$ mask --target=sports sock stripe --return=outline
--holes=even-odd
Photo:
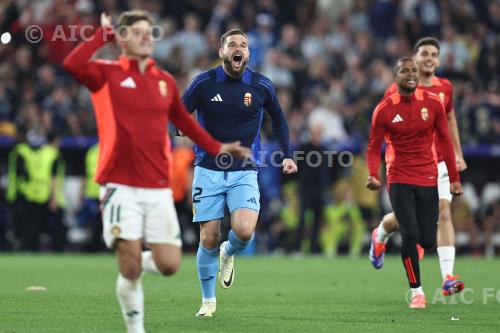
[[[410,256],[409,257],[405,259],[407,264],[409,277],[410,277],[410,283],[416,283],[416,279],[412,265]]]
[[[416,283],[415,275],[414,274],[411,264],[410,258],[409,257],[404,259],[404,263],[410,283]]]

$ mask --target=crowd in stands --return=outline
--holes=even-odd
[[[116,18],[119,13],[130,8],[145,9],[152,13],[159,28],[153,56],[157,63],[175,76],[182,92],[192,76],[220,63],[218,52],[221,34],[231,28],[240,27],[248,34],[251,53],[249,67],[269,77],[276,87],[282,108],[288,121],[292,146],[298,150],[348,150],[354,153],[353,165],[344,168],[339,161],[334,166],[303,172],[294,177],[283,177],[277,168],[270,166],[262,169],[260,175],[262,206],[258,248],[264,251],[311,252],[335,256],[347,238],[349,253],[354,256],[361,254],[367,233],[389,207],[386,199],[363,189],[367,174],[363,157],[373,109],[392,80],[391,66],[398,57],[411,55],[414,42],[422,36],[437,36],[441,41],[439,75],[452,81],[454,88],[454,103],[462,144],[471,147],[494,147],[500,143],[500,1],[446,0],[190,0],[181,1],[129,0],[62,0],[18,1],[13,0],[0,2],[0,33],[11,32],[12,42],[0,45],[0,139],[17,138],[21,132],[45,135],[54,132],[63,137],[95,137],[96,126],[88,91],[69,77],[61,67],[63,58],[93,29],[86,29],[83,34],[71,32],[89,26],[98,27],[100,12],[106,12]],[[494,230],[500,226],[500,180],[498,176],[498,158],[485,153],[486,162],[480,168],[490,165],[490,169],[470,169],[464,176],[466,195],[454,203],[456,227],[463,232],[466,249],[473,252],[493,254]],[[196,244],[197,231],[190,222],[190,175],[183,172],[190,163],[189,142],[177,141],[179,178],[176,183],[178,208],[187,246]],[[262,131],[263,150],[271,152],[277,147],[267,121]],[[40,26],[44,38],[35,44],[27,40],[26,29],[33,25]],[[97,53],[100,58],[114,59],[118,55],[116,46],[110,42]],[[316,207],[311,193],[325,197],[324,205]],[[2,163],[2,174],[6,173],[7,163]]]

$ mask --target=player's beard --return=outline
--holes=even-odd
[[[231,55],[229,56],[225,56],[223,59],[224,67],[225,71],[229,74],[230,77],[237,78],[241,77],[246,67],[248,60],[248,59],[243,56],[243,58],[241,61],[241,65],[239,69],[237,69],[233,68],[232,64],[232,60],[233,56]]]
[[[399,90],[405,94],[410,94],[414,93],[415,89],[416,91],[417,86],[416,85],[413,87],[401,86],[400,85]]]

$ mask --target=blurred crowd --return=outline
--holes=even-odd
[[[0,33],[11,32],[12,42],[0,45],[0,136],[28,140],[53,133],[66,137],[96,136],[96,127],[88,90],[76,83],[61,68],[62,59],[82,40],[77,28],[98,25],[99,13],[105,12],[115,17],[125,9],[139,8],[151,11],[159,26],[154,57],[157,63],[175,76],[182,91],[193,76],[208,68],[219,64],[218,52],[221,34],[230,28],[241,27],[248,33],[251,54],[249,67],[269,77],[276,86],[281,105],[288,121],[293,149],[304,151],[348,150],[354,153],[353,165],[345,168],[339,160],[333,168],[322,161],[313,169],[299,162],[300,173],[294,177],[282,177],[279,169],[271,166],[263,168],[260,173],[262,211],[257,250],[274,251],[324,253],[333,257],[340,251],[356,256],[364,250],[369,230],[389,208],[386,197],[363,190],[367,175],[363,156],[373,109],[392,80],[391,66],[398,57],[411,54],[414,42],[422,36],[437,36],[441,42],[439,75],[452,81],[454,88],[454,104],[462,142],[466,145],[499,145],[500,139],[500,1],[496,0],[198,0],[171,1],[137,0],[44,0],[36,1],[14,0],[0,2]],[[466,184],[466,196],[454,202],[455,220],[465,248],[473,253],[494,254],[495,230],[500,224],[500,189],[498,171],[479,170],[485,176],[478,184],[472,176]],[[192,159],[189,141],[175,141],[177,156],[174,161],[178,176],[174,183],[186,247],[196,247],[197,230],[190,222],[190,166]],[[268,120],[263,129],[263,150],[270,151],[277,149]],[[39,43],[30,43],[25,32],[32,25],[39,25],[44,37]],[[116,47],[110,42],[97,53],[100,58],[114,59],[119,54]],[[1,163],[5,174],[8,163]]]

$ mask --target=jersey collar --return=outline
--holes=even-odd
[[[216,76],[216,82],[232,81],[235,82],[243,82],[248,84],[250,83],[251,71],[247,68],[246,67],[241,78],[235,79],[227,75],[222,66],[221,64],[220,66],[219,66],[215,68]]]
[[[418,101],[423,100],[423,98],[424,90],[417,88],[413,94],[409,96],[401,95],[396,89],[396,92],[390,97],[394,105],[398,104],[401,101],[405,102],[409,101],[420,100]]]
[[[130,70],[139,71],[138,65],[138,61],[136,59],[132,59],[127,57],[123,55],[120,55],[118,60],[120,65],[123,69],[125,71],[126,71]],[[154,64],[155,66],[155,61],[151,58],[147,59],[146,67],[146,71],[148,71]]]

